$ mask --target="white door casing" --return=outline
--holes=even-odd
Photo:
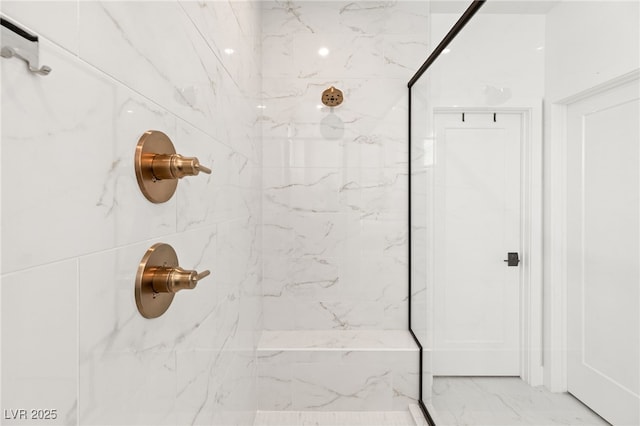
[[[464,122],[460,113],[435,113],[436,137],[434,171],[434,283],[433,296],[434,316],[433,375],[493,375],[520,376],[520,279],[522,266],[508,267],[504,260],[509,252],[519,252],[521,256],[521,152],[523,133],[522,114],[497,113],[495,122],[491,113],[466,113]]]
[[[640,424],[640,208],[640,88],[637,79],[593,94],[567,106],[567,189],[566,216],[567,338],[567,385],[570,392],[614,425],[636,425]]]

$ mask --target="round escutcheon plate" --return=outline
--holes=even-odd
[[[154,203],[162,203],[167,201],[172,197],[176,190],[178,183],[177,179],[166,179],[160,180],[156,179],[152,171],[152,161],[154,156],[158,154],[177,154],[173,144],[167,135],[160,131],[151,130],[144,133],[140,138],[136,147],[134,161],[136,177],[140,188],[144,196],[150,201]]]
[[[159,317],[168,309],[172,302],[175,295],[174,293],[158,293],[154,291],[152,284],[153,275],[152,271],[154,267],[178,267],[179,264],[176,252],[170,245],[162,243],[156,243],[148,249],[141,261],[136,275],[135,286],[135,297],[137,308],[142,316],[149,319]]]

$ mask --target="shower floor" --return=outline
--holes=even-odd
[[[389,411],[381,412],[371,411],[357,412],[335,411],[258,411],[255,419],[254,426],[348,426],[414,426],[416,425],[409,411]]]

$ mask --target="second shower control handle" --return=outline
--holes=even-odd
[[[134,292],[137,309],[142,316],[149,319],[161,316],[170,306],[177,292],[184,290],[191,290],[195,288],[200,280],[210,275],[210,271],[206,270],[199,273],[194,270],[187,270],[180,267],[176,252],[170,245],[163,243],[156,243],[149,248],[141,259],[136,276],[134,286]]]

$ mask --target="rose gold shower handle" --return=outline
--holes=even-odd
[[[202,172],[207,174],[211,174],[212,170],[202,165],[196,157],[184,157],[179,154],[154,154],[143,157],[142,161],[150,166],[154,177],[159,180],[168,179],[179,179],[188,176],[195,176]]]
[[[146,270],[142,281],[150,282],[154,292],[159,293],[176,293],[181,290],[190,289],[194,289],[199,281],[209,275],[211,271],[207,270],[199,273],[193,270],[188,270],[178,267],[151,267]]]
[[[134,159],[134,167],[138,184],[143,195],[150,201],[154,203],[162,203],[167,201],[175,194],[178,184],[178,180],[186,176],[197,176],[200,172],[211,174],[212,170],[201,165],[197,157],[185,157],[177,153],[175,148],[169,137],[161,131],[149,130],[142,135],[137,144]]]

